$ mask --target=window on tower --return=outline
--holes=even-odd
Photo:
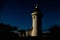
[[[34,18],[35,20],[35,15]]]

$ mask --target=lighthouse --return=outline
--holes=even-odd
[[[41,24],[42,14],[40,10],[39,9],[38,5],[36,5],[34,10],[33,11],[31,15],[32,17],[32,29],[33,27],[31,34],[31,36],[35,36],[34,37],[42,35],[41,34]]]

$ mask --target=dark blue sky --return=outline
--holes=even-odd
[[[33,0],[0,0],[0,22],[7,24],[9,24],[13,26],[16,26],[20,29],[27,29],[31,28],[32,23],[31,19],[32,21],[31,16],[31,14],[35,6],[35,2],[37,1]],[[60,23],[60,1],[58,0],[39,0],[39,8],[40,8],[42,13],[43,13],[42,26],[42,30],[44,31],[48,29],[48,27],[49,29],[51,25],[59,25]]]

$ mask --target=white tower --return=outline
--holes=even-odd
[[[31,36],[40,36],[41,26],[41,14],[38,9],[39,9],[38,6],[39,5],[36,5],[34,10],[33,11],[31,15],[32,15],[32,27],[33,27],[32,31]]]

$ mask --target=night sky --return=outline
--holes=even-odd
[[[0,0],[0,23],[9,24],[13,26],[17,26],[19,29],[23,29],[26,30],[31,28],[32,24],[31,14],[34,9],[35,5],[37,1],[35,0]],[[42,24],[42,30],[45,31],[53,25],[60,25],[60,1],[58,0],[38,0],[39,4],[39,7],[42,13],[43,13]]]

